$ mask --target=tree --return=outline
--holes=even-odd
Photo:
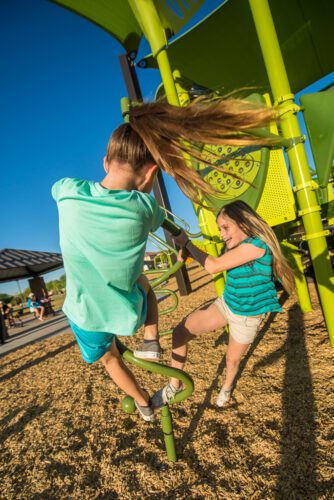
[[[14,297],[5,293],[0,293],[0,301],[1,301],[7,304],[11,302],[13,298]]]
[[[57,293],[64,288],[66,288],[66,277],[67,276],[63,275],[56,280],[52,280],[46,283],[46,287],[48,291],[52,291]]]

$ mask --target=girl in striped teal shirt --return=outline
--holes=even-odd
[[[226,283],[223,295],[207,308],[201,309],[191,314],[174,329],[173,338],[172,366],[182,369],[186,360],[188,342],[194,338],[208,332],[229,326],[229,342],[226,355],[226,377],[216,403],[220,408],[229,401],[240,362],[256,335],[265,313],[281,311],[274,282],[274,277],[278,278],[290,294],[294,288],[294,280],[293,273],[281,251],[279,243],[272,228],[252,209],[243,201],[234,201],[221,209],[217,217],[217,223],[222,239],[225,244],[225,252],[219,257],[213,257],[200,250],[190,242],[184,231],[175,239],[176,243],[186,248],[189,254],[202,265],[212,275],[226,270]],[[158,406],[168,403],[181,388],[177,379],[171,379],[170,383],[153,396],[153,405]]]

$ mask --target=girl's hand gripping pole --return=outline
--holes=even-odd
[[[184,230],[181,228],[174,222],[169,219],[166,218],[163,223],[162,227],[172,234],[174,242],[179,245],[182,249],[182,254],[181,256],[183,260],[184,262],[189,255],[185,247],[188,241],[189,243],[189,238]]]

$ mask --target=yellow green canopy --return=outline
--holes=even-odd
[[[51,0],[55,3],[67,8],[101,27],[118,40],[123,46],[128,53],[137,50],[143,33],[142,29],[138,22],[134,13],[136,10],[136,2],[133,0]],[[180,30],[196,12],[204,2],[204,0],[187,0],[181,1],[155,0],[154,3],[158,13],[161,24],[166,31],[167,38],[179,32]]]
[[[168,54],[172,68],[180,71],[183,77],[201,86],[226,92],[248,86],[256,87],[260,92],[269,90],[269,83],[248,0],[229,0],[197,25],[169,45]],[[333,27],[334,13],[334,0],[268,0],[272,13],[292,91],[297,92],[334,70],[334,31]],[[157,67],[156,60],[149,54],[138,66]]]

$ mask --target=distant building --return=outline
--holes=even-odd
[[[154,268],[154,259],[159,252],[145,252],[144,261],[144,270],[146,271]]]

